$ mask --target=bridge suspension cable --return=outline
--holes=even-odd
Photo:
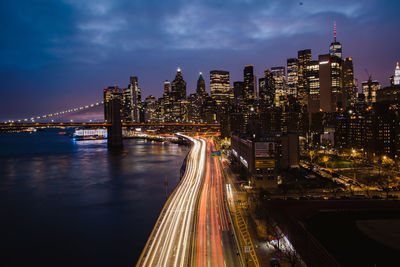
[[[99,106],[104,104],[104,101],[100,101],[92,104],[79,107],[73,108],[58,112],[46,114],[44,115],[21,119],[16,120],[12,120],[4,121],[4,123],[24,122],[30,121],[31,122],[35,122],[35,120],[44,119],[48,119],[53,117],[60,116],[66,114],[77,112]]]

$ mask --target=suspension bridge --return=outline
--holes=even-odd
[[[146,123],[124,122],[121,121],[120,103],[118,102],[110,101],[109,103],[112,108],[106,112],[110,112],[112,118],[110,122],[104,120],[95,122],[91,120],[82,122],[72,121],[74,120],[56,122],[55,119],[72,114],[82,112],[99,107],[104,105],[104,101],[100,101],[89,105],[67,109],[65,110],[38,116],[32,116],[27,118],[5,121],[0,124],[0,131],[4,132],[11,131],[17,131],[29,128],[66,128],[70,127],[81,128],[107,128],[109,133],[108,138],[109,143],[115,143],[111,140],[117,139],[116,143],[121,146],[122,142],[122,128],[140,128],[144,130],[152,129],[161,132],[177,132],[182,131],[205,132],[213,131],[215,132],[219,132],[220,124],[198,123],[166,123],[154,122]]]

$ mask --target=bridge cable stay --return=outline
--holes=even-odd
[[[99,106],[104,104],[104,101],[100,101],[92,104],[79,107],[73,108],[58,112],[46,114],[44,115],[21,119],[16,120],[12,120],[4,121],[3,123],[7,124],[8,123],[14,123],[18,122],[18,123],[31,121],[29,122],[35,122],[35,120],[43,119],[47,119],[59,116],[73,113],[78,112],[92,108]]]

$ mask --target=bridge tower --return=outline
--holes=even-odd
[[[107,113],[105,117],[111,119],[111,121],[107,121],[107,123],[111,123],[111,126],[108,126],[107,131],[108,147],[111,148],[122,148],[123,144],[122,139],[122,133],[121,110],[121,105],[122,107],[121,99],[118,97],[114,97],[107,102],[109,103],[105,103],[105,112]]]

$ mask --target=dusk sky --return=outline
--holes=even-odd
[[[162,93],[164,79],[173,80],[178,66],[182,69],[183,76],[188,85],[188,93],[194,92],[199,70],[203,72],[208,83],[209,70],[218,69],[231,71],[231,82],[243,79],[243,66],[254,63],[256,76],[260,78],[264,70],[276,66],[286,66],[286,58],[297,57],[297,50],[311,48],[314,60],[320,54],[328,53],[329,46],[333,39],[333,22],[337,21],[337,40],[342,43],[344,57],[352,56],[355,66],[355,76],[360,82],[367,79],[365,69],[385,86],[389,85],[389,77],[394,74],[395,63],[400,60],[400,0],[338,0],[334,1],[314,0],[293,1],[285,0],[233,0],[229,1],[209,0],[198,1],[162,0],[85,0],[23,0],[17,1],[5,0],[0,2],[1,38],[0,78],[1,84],[0,120],[17,119],[93,103],[102,100],[102,89],[111,85],[128,86],[129,76],[138,76],[143,97],[153,94],[158,98]]]

